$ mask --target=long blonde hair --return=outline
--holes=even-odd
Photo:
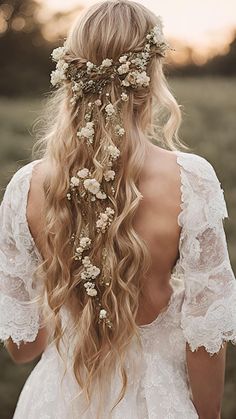
[[[79,236],[83,225],[82,207],[66,199],[71,176],[81,167],[95,167],[93,177],[99,174],[100,165],[97,153],[101,138],[107,144],[116,145],[115,141],[105,124],[104,115],[100,113],[94,141],[94,155],[89,155],[83,142],[79,142],[76,133],[83,124],[86,106],[93,94],[83,97],[79,117],[70,103],[72,97],[67,85],[62,86],[52,93],[47,109],[47,122],[44,135],[37,143],[44,159],[50,163],[50,173],[46,178],[44,185],[46,199],[45,208],[45,228],[43,232],[46,245],[46,258],[40,268],[43,276],[48,304],[54,316],[55,324],[54,337],[58,348],[63,335],[60,313],[62,307],[66,306],[72,315],[74,340],[73,369],[77,382],[85,392],[89,403],[91,399],[93,382],[98,378],[101,395],[109,377],[114,369],[114,365],[119,365],[123,384],[114,408],[124,396],[127,386],[128,378],[124,363],[127,350],[134,336],[139,339],[138,329],[135,320],[141,288],[140,278],[144,278],[150,264],[150,257],[144,241],[139,237],[132,225],[132,221],[139,204],[141,197],[138,187],[139,176],[144,163],[148,141],[153,140],[157,134],[166,148],[175,149],[181,144],[178,138],[178,130],[181,120],[180,109],[167,84],[163,71],[163,59],[159,56],[154,56],[151,61],[148,69],[151,81],[149,87],[129,92],[129,100],[124,105],[121,117],[125,128],[125,134],[119,147],[121,151],[120,161],[116,176],[118,183],[116,195],[112,202],[117,214],[107,236],[100,234],[93,234],[92,241],[93,245],[88,254],[91,259],[99,262],[102,257],[101,249],[106,245],[110,273],[112,280],[102,296],[102,304],[112,315],[113,329],[96,324],[93,299],[89,298],[80,286],[81,262],[73,260],[73,251],[70,238],[74,232]],[[156,25],[157,16],[141,4],[127,0],[98,2],[81,14],[69,34],[67,43],[71,56],[79,59],[83,62],[90,61],[98,65],[107,57],[115,59],[125,52],[140,50],[145,42],[146,33]],[[119,98],[120,92],[118,87],[112,79],[106,90],[114,102]],[[86,208],[90,222],[94,225],[94,215],[91,208]],[[159,118],[164,109],[168,118]]]

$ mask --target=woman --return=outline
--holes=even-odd
[[[55,90],[47,111],[48,123],[42,142],[43,155],[17,171],[7,186],[1,207],[1,266],[0,335],[14,361],[18,363],[28,362],[43,354],[27,381],[19,399],[14,419],[52,418],[59,419],[83,418],[166,419],[219,418],[224,384],[226,341],[236,342],[236,282],[230,263],[222,220],[227,216],[227,210],[219,180],[211,164],[200,156],[179,150],[178,129],[181,118],[179,108],[168,87],[162,71],[163,60],[169,47],[163,36],[161,20],[142,5],[128,0],[99,2],[79,16],[64,45],[51,53],[57,67],[50,78]],[[154,120],[165,109],[169,117],[155,130]],[[152,144],[150,137],[164,142],[164,148]]]

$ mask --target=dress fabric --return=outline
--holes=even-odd
[[[174,151],[180,172],[182,202],[178,222],[181,227],[181,234],[179,244],[179,258],[172,272],[170,280],[173,291],[167,307],[152,323],[138,327],[142,342],[143,350],[140,356],[134,340],[127,354],[126,363],[129,381],[125,396],[109,417],[109,412],[120,391],[121,379],[116,368],[107,394],[102,419],[197,419],[198,415],[192,400],[186,364],[186,341],[193,351],[202,346],[212,355],[220,350],[226,340],[236,344],[236,281],[230,262],[223,222],[228,215],[223,190],[213,167],[206,159],[195,154],[178,151]],[[33,280],[33,272],[42,260],[27,225],[26,212],[27,201],[33,167],[41,160],[35,160],[17,171],[7,186],[0,209],[0,339],[3,341],[11,337],[15,343],[35,341],[41,322],[40,308],[33,299],[40,294],[43,285]],[[50,343],[25,383],[17,404],[14,419],[96,419],[97,407],[96,392],[89,410],[84,411],[85,402],[81,394],[77,397],[79,389],[74,377],[70,363],[70,353],[69,314],[64,307],[61,311],[62,324],[67,325],[67,329],[63,343],[65,358],[60,357],[54,344]],[[136,359],[138,367],[135,374],[128,373]],[[67,369],[64,375],[66,363]]]

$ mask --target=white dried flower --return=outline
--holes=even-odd
[[[86,63],[87,69],[88,70],[90,71],[94,66],[95,65],[91,62],[89,61]]]
[[[149,85],[150,78],[151,77],[147,76],[146,71],[142,71],[141,73],[138,71],[132,71],[127,75],[125,80],[123,81],[126,81],[132,85],[136,86],[141,86],[145,87]]]
[[[87,268],[87,272],[90,278],[94,279],[95,278],[100,274],[100,270],[97,266],[93,265],[92,265]]]
[[[94,288],[95,286],[95,284],[91,282],[86,282],[85,284],[84,282],[84,287],[87,288]]]
[[[120,57],[119,60],[120,63],[125,63],[127,60],[127,55],[124,55]]]
[[[80,240],[80,245],[83,249],[84,247],[84,249],[89,247],[91,243],[91,239],[87,237],[81,237]]]
[[[77,177],[73,176],[70,181],[72,187],[77,187],[79,185],[80,181]]]
[[[137,84],[146,87],[144,86],[148,86],[150,81],[150,77],[148,76],[147,75],[145,71],[144,71],[140,73],[137,73],[136,80]]]
[[[77,172],[77,176],[81,177],[79,178],[84,178],[88,177],[89,173],[89,170],[86,168],[84,168],[82,169]]]
[[[113,170],[107,170],[104,174],[104,179],[108,182],[111,180],[113,180],[115,176],[115,171]]]
[[[92,297],[97,295],[97,290],[94,288],[88,288],[86,291],[88,295]]]
[[[102,104],[101,100],[99,99],[98,99],[94,102],[96,106],[101,106]]]
[[[100,319],[106,318],[107,316],[107,311],[105,309],[101,309],[99,315]]]
[[[85,256],[82,261],[82,264],[86,267],[91,265],[91,262],[88,256]]]
[[[125,129],[119,125],[118,124],[115,128],[116,132],[119,136],[123,136],[125,133]]]
[[[59,47],[54,49],[51,54],[52,57],[54,61],[58,61],[64,57],[66,50],[67,49],[63,46],[64,47]]]
[[[94,122],[87,122],[85,127],[84,127],[79,131],[77,132],[77,136],[79,137],[83,137],[87,138],[90,143],[93,143],[93,140],[95,131],[93,127],[94,127]]]
[[[112,64],[112,60],[107,58],[108,59],[105,59],[103,60],[101,65],[104,67],[110,67]]]
[[[127,79],[123,79],[125,80],[122,80],[121,84],[124,86],[128,87],[129,85],[130,87],[130,84],[128,80]]]
[[[116,146],[110,145],[109,144],[108,149],[109,153],[112,159],[114,159],[114,160],[118,158],[120,154],[120,151]]]
[[[105,213],[109,216],[114,215],[115,212],[114,209],[113,209],[110,207],[106,207]]]
[[[100,232],[104,233],[109,225],[110,225],[113,219],[113,216],[115,212],[112,208],[108,207],[107,207],[104,213],[100,213],[97,221],[96,224],[97,231]]]
[[[70,200],[71,200],[71,194],[69,193],[67,193],[67,199]]]
[[[99,191],[96,193],[96,197],[99,199],[103,199],[102,200],[107,198],[107,195],[103,192]]]
[[[138,66],[143,66],[144,63],[142,59],[140,58],[136,58],[132,60],[132,63],[136,64]]]
[[[111,103],[109,104],[105,107],[105,111],[107,112],[108,116],[112,116],[115,112],[115,108],[114,107]]]
[[[117,70],[119,74],[124,74],[129,72],[130,61],[129,63],[129,61],[127,62],[124,64],[123,63],[120,67],[119,66]]]
[[[100,188],[100,184],[96,179],[92,178],[93,179],[88,179],[84,180],[83,184],[84,184],[85,189],[86,189],[93,194],[97,194],[99,192]]]
[[[52,71],[51,76],[51,84],[54,86],[58,85],[65,80],[66,80],[66,71],[68,67],[68,63],[67,63],[63,60],[59,60],[56,67],[56,70]]]
[[[121,95],[122,102],[123,101],[128,101],[128,95],[127,94],[123,92]]]

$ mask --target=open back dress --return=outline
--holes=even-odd
[[[226,340],[236,344],[236,282],[229,257],[223,221],[228,215],[223,190],[213,167],[206,159],[195,154],[181,151],[173,151],[180,169],[182,202],[178,222],[181,227],[179,246],[179,257],[170,277],[170,281],[173,291],[166,310],[160,313],[154,321],[146,325],[138,326],[143,348],[141,358],[134,341],[127,353],[128,386],[124,397],[111,414],[111,419],[197,419],[198,415],[193,403],[186,364],[186,341],[193,352],[199,347],[204,347],[211,355],[218,352]],[[20,168],[8,183],[0,209],[0,339],[3,341],[11,337],[14,343],[35,341],[41,322],[40,307],[31,301],[41,292],[42,284],[33,282],[32,274],[37,266],[42,260],[28,227],[26,213],[28,195],[33,167],[41,160],[36,160]],[[67,310],[63,308],[61,312],[62,323],[66,329],[63,344],[65,357],[60,357],[54,343],[50,342],[27,380],[20,395],[13,419],[96,419],[97,403],[96,393],[88,410],[84,412],[84,400],[82,394],[77,397],[79,389],[71,368],[71,343],[74,337],[70,335],[70,318]],[[117,398],[121,387],[121,377],[115,368],[109,391],[105,396],[105,405],[102,419],[109,418],[109,411]],[[133,360],[138,359],[136,374],[129,374]]]

